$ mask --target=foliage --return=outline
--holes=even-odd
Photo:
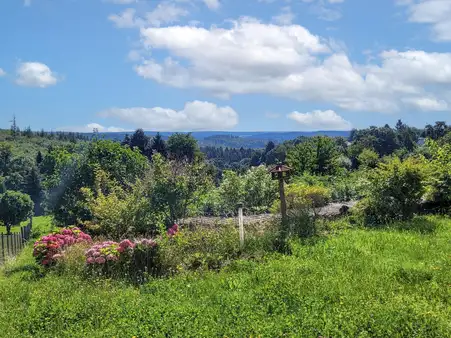
[[[301,174],[305,172],[309,173],[322,175],[335,173],[338,167],[337,162],[339,155],[336,143],[331,138],[322,136],[317,136],[298,144],[289,150],[287,156],[287,160],[290,166],[294,169],[296,173]]]
[[[177,222],[181,219],[189,215],[189,210],[198,210],[202,197],[206,192],[211,183],[211,178],[204,173],[205,165],[200,162],[188,162],[169,160],[165,160],[160,154],[156,154],[153,159],[151,169],[145,182],[148,197],[151,208],[164,214],[166,224],[171,225]]]
[[[83,203],[84,197],[81,188],[94,188],[96,169],[100,169],[107,173],[111,179],[117,182],[124,188],[135,182],[137,178],[142,177],[147,168],[147,160],[138,151],[122,146],[118,143],[110,141],[99,140],[91,142],[82,156],[73,156],[68,164],[60,169],[57,182],[53,182],[49,188],[48,199],[48,203],[49,207],[53,212],[55,219],[58,223],[68,225],[92,219],[92,214],[90,213],[89,206]]]
[[[366,198],[362,200],[359,206],[365,224],[371,225],[388,223],[397,220],[407,220],[412,218],[424,193],[424,185],[423,183],[425,163],[424,158],[417,158],[411,157],[402,162],[397,156],[384,162],[380,163],[374,171],[370,172],[368,178],[370,183],[367,187]]]
[[[379,154],[374,151],[370,149],[365,148],[358,156],[357,158],[359,165],[364,167],[365,168],[369,168],[374,169],[377,165],[379,161]]]
[[[126,189],[120,186],[117,182],[113,180],[102,170],[96,170],[95,183],[95,189],[81,188],[84,198],[84,203],[87,205],[93,219],[84,223],[86,227],[92,234],[104,236],[115,239],[121,239],[133,234],[154,234],[158,232],[164,220],[164,215],[152,206],[149,202],[147,195],[147,182],[138,181],[130,187]]]
[[[429,161],[429,167],[430,171],[426,180],[426,188],[427,190],[426,199],[433,203],[441,209],[448,208],[451,204],[451,144],[444,144],[443,146],[439,146],[437,142],[429,139],[426,144],[428,149],[429,154],[431,157]]]
[[[302,209],[306,206],[310,208],[318,208],[323,206],[327,204],[330,199],[330,190],[323,186],[311,186],[300,184],[293,183],[287,186],[285,190],[285,195],[286,199],[287,209],[290,210]],[[280,201],[276,200],[273,204],[271,211],[274,212],[280,212]]]
[[[219,194],[221,201],[221,212],[228,214],[236,214],[237,209],[239,203],[243,203],[245,198],[244,181],[240,178],[236,172],[228,171],[224,171],[223,175],[223,179],[222,183],[219,188]]]
[[[83,232],[79,228],[73,227],[65,228],[42,237],[37,240],[34,245],[33,255],[38,263],[47,267],[54,265],[63,255],[66,248],[79,243],[88,243],[92,241],[91,237]]]
[[[25,220],[32,215],[33,207],[34,207],[33,202],[29,196],[25,194],[18,192],[9,190],[0,195],[0,220],[6,228],[8,234],[10,234],[11,226],[14,226]]]
[[[243,178],[244,198],[244,203],[245,207],[255,211],[261,210],[265,211],[269,209],[273,202],[277,198],[278,192],[278,186],[276,181],[272,179],[265,166],[250,168]]]
[[[174,133],[168,138],[167,142],[167,146],[170,158],[174,160],[181,161],[187,161],[190,163],[194,161],[200,154],[200,151],[196,139],[189,133]]]

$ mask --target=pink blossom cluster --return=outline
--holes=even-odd
[[[125,239],[120,242],[108,241],[99,243],[93,246],[85,252],[86,258],[86,264],[104,264],[108,261],[115,261],[119,260],[121,256],[125,256],[133,253],[136,246],[146,247],[155,247],[158,243],[152,239],[143,239],[132,242],[131,240]]]
[[[91,237],[76,227],[69,227],[42,237],[34,243],[33,255],[39,263],[45,266],[49,266],[56,262],[56,260],[62,257],[64,249],[69,246],[76,244],[76,243],[91,242]]]
[[[178,224],[175,224],[167,230],[167,234],[169,237],[173,237],[174,236],[179,232],[179,228]]]
[[[150,247],[154,247],[157,246],[157,242],[155,240],[151,239],[144,239],[136,241],[135,240],[135,244],[144,248]]]
[[[116,261],[119,259],[120,251],[119,252],[120,247],[119,243],[112,241],[108,241],[93,245],[90,249],[86,251],[85,256],[86,254],[86,264],[103,264],[107,261]]]

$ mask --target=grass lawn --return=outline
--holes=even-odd
[[[49,216],[41,216],[37,217],[33,217],[33,229],[40,232],[43,231],[48,231],[49,228],[50,230],[51,224],[51,217]],[[20,226],[17,226],[11,227],[11,232],[14,233],[19,233],[22,226],[24,226],[28,225],[29,221],[28,219],[20,224]],[[6,234],[6,227],[1,224],[0,225],[0,234]]]
[[[6,265],[0,275],[0,336],[7,337],[271,337],[451,337],[451,219],[437,217],[421,217],[410,224],[410,230],[396,229],[370,230],[350,229],[308,245],[294,244],[292,256],[272,254],[264,262],[238,261],[220,272],[190,273],[167,279],[155,280],[139,288],[105,280],[87,281],[75,276],[48,274],[42,277],[31,256],[31,247],[27,248],[16,260]]]

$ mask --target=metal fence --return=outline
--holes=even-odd
[[[0,236],[0,265],[7,259],[7,257],[11,257],[16,255],[25,247],[26,241],[30,238],[31,234],[32,224],[32,218],[26,226],[21,227],[19,232],[8,235],[2,233]]]

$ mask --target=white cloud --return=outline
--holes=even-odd
[[[412,98],[404,99],[404,102],[411,105],[416,109],[423,111],[443,111],[447,110],[449,106],[448,103],[442,100],[437,100],[436,98],[430,97],[420,97],[418,98]]]
[[[320,111],[322,110],[315,110],[315,111],[304,113],[300,113],[295,111],[287,115],[288,118],[293,120],[305,130],[348,130],[352,129],[352,125],[332,110]]]
[[[99,132],[123,132],[128,130],[122,128],[116,127],[105,127],[97,123],[89,123],[89,124],[82,126],[63,127],[57,128],[57,130],[62,131],[70,132],[74,132],[91,133],[95,130]]]
[[[352,111],[395,112],[406,107],[422,110],[429,105],[411,104],[421,98],[435,97],[439,102],[451,103],[451,96],[444,90],[451,85],[451,53],[430,53],[414,50],[405,51],[389,50],[373,57],[371,63],[360,65],[351,62],[344,48],[337,48],[337,42],[316,36],[300,25],[282,26],[262,23],[255,19],[247,18],[233,22],[231,28],[179,26],[141,29],[142,48],[150,54],[157,50],[165,51],[168,56],[161,62],[149,57],[143,57],[135,67],[137,74],[160,83],[180,88],[201,88],[221,98],[226,98],[238,94],[260,93],[293,98],[302,101],[310,101],[331,104],[343,109]]]
[[[215,10],[219,8],[220,6],[220,1],[218,0],[203,0],[206,6],[210,9]]]
[[[141,19],[139,19],[135,17],[136,11],[134,8],[126,8],[122,13],[118,14],[112,14],[107,18],[111,21],[115,23],[116,27],[121,28],[130,28],[142,26],[141,25],[145,22]]]
[[[417,23],[430,24],[432,27],[433,39],[440,41],[451,41],[451,1],[447,0],[420,0],[416,1],[408,0],[397,0],[397,4],[408,6],[409,21]]]
[[[279,15],[273,17],[272,20],[274,22],[277,24],[284,25],[291,25],[295,17],[294,13],[292,12],[290,7],[288,6],[285,7],[283,7]]]
[[[24,62],[19,64],[17,71],[16,84],[23,86],[37,87],[44,88],[53,85],[55,85],[58,81],[56,74],[52,72],[50,68],[46,65],[42,63],[36,62]]]
[[[145,13],[141,16],[138,16],[135,8],[128,8],[119,14],[113,14],[108,17],[109,20],[115,23],[118,28],[127,28],[151,26],[159,27],[164,24],[177,22],[182,17],[188,15],[188,11],[180,7],[168,2],[161,2],[153,10]]]
[[[0,69],[0,77],[1,77],[6,75],[6,73],[1,67]]]
[[[154,131],[184,131],[207,130],[227,130],[235,127],[238,123],[238,114],[230,106],[221,107],[209,102],[194,101],[192,102],[187,102],[182,110],[176,111],[172,109],[159,107],[149,108],[138,107],[130,108],[113,108],[99,113],[101,117],[115,118],[133,125],[139,127]]]

